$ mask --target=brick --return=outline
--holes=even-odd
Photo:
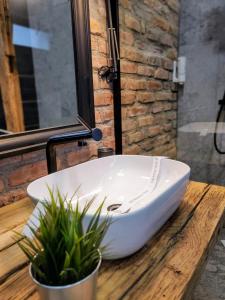
[[[167,0],[166,2],[169,8],[176,13],[178,13],[180,8],[179,1],[175,0]]]
[[[137,96],[136,96],[138,101],[141,103],[145,103],[154,102],[155,100],[155,93],[147,92],[138,92]]]
[[[173,93],[172,96],[171,100],[176,101],[177,101],[177,93]]]
[[[129,28],[138,32],[141,32],[141,26],[139,20],[130,15],[125,15],[125,25]]]
[[[141,127],[146,126],[153,125],[154,121],[154,117],[150,115],[146,116],[143,116],[138,118],[138,125]]]
[[[134,42],[134,37],[132,33],[127,31],[120,30],[120,35],[121,43],[123,43],[127,45],[132,46]]]
[[[176,111],[170,111],[168,112],[167,113],[167,118],[170,120],[176,120],[177,116]]]
[[[169,89],[170,91],[171,83],[170,81],[164,81],[162,82],[163,86],[163,89],[168,91]]]
[[[155,93],[155,100],[160,101],[168,100],[172,100],[173,98],[173,96],[171,92],[157,92],[159,93]]]
[[[0,159],[0,167],[2,167],[12,165],[20,162],[22,158],[22,156],[20,155],[16,156],[13,156],[8,158],[4,158]]]
[[[169,86],[168,84],[168,88],[164,88],[167,89],[171,90],[171,93],[172,91],[175,95],[175,99],[176,98],[177,92],[177,84],[176,84],[171,81],[172,82],[168,82]],[[165,81],[164,83],[166,83]]]
[[[64,153],[64,155],[59,154],[61,155],[57,155],[57,160],[56,158],[57,162],[57,168],[58,170],[62,170],[68,167],[69,167],[65,158],[66,157]]]
[[[171,136],[171,141],[174,142],[175,142],[175,139],[177,135],[177,130],[172,130],[169,132],[170,138]]]
[[[74,151],[74,149],[78,148],[77,144],[75,141],[67,144],[65,144],[57,145],[57,156],[59,155],[63,155],[68,152],[73,151]]]
[[[172,104],[172,108],[173,110],[177,110],[177,102],[173,102]]]
[[[142,149],[146,151],[151,151],[149,150],[153,149],[153,144],[152,139],[148,139],[150,138],[146,139],[142,141],[139,143]]]
[[[163,111],[159,113],[155,116],[155,124],[157,125],[164,126],[162,125],[169,122],[169,121],[167,117],[166,118],[166,113]]]
[[[154,72],[154,68],[149,66],[143,65],[138,65],[137,69],[137,73],[141,75],[149,76],[153,76]]]
[[[157,113],[164,111],[164,107],[163,107],[162,103],[157,103],[156,105],[156,102],[152,109],[152,111],[154,114]]]
[[[175,48],[171,48],[166,51],[166,55],[169,59],[174,60],[177,58],[177,50]]]
[[[112,139],[108,139],[103,141],[103,146],[106,147],[112,148],[115,149],[115,142],[113,138]]]
[[[154,103],[152,110],[153,113],[159,113],[157,112],[167,111],[172,109],[172,103],[167,103],[158,102]]]
[[[125,8],[128,9],[132,8],[131,7],[131,5],[130,0],[120,0],[120,5]]]
[[[123,105],[126,104],[133,104],[135,102],[136,98],[136,92],[128,91],[121,91],[121,101]]]
[[[114,127],[112,126],[108,126],[104,124],[105,125],[101,127],[103,128],[100,127],[100,128],[102,131],[103,137],[110,137],[110,136],[112,137],[114,133]]]
[[[155,44],[159,44],[163,34],[163,32],[159,29],[155,27],[153,27],[150,23],[148,30],[148,34],[146,35],[147,39],[149,39],[152,44],[155,43]]]
[[[7,192],[0,195],[0,207],[7,205],[14,202],[18,201],[22,199],[27,195],[25,189],[14,189],[16,190],[11,190]]]
[[[161,131],[161,130],[160,126],[152,126],[154,127],[150,127],[148,130],[148,136],[150,137],[154,137],[160,133]]]
[[[146,113],[146,107],[138,106],[134,106],[136,107],[128,108],[127,111],[127,115],[128,117],[132,117],[142,115]]]
[[[161,90],[162,88],[162,83],[159,81],[153,80],[151,80],[147,82],[147,86],[149,89],[154,91],[155,90]]]
[[[143,2],[145,3],[150,10],[151,12],[152,10],[158,12],[162,11],[162,9],[163,5],[162,5],[161,1],[157,0],[144,0]]]
[[[103,109],[105,110],[101,109],[103,110],[95,110],[95,113],[96,123],[105,123],[103,122],[113,120],[114,116],[113,115],[113,110],[111,109]]]
[[[128,111],[127,107],[122,106],[121,115],[122,113],[122,120],[124,120],[128,118]]]
[[[154,74],[154,77],[158,79],[160,79],[167,80],[169,77],[169,73],[168,71],[161,68],[160,68],[156,69],[156,70]]]
[[[30,182],[38,178],[47,174],[47,168],[46,161],[41,161],[31,164],[25,165],[16,169],[10,173],[8,180],[9,182],[9,186],[13,187]]]
[[[123,76],[121,79],[121,87],[122,89],[135,90],[142,90],[146,89],[147,84],[146,80],[137,79],[133,78],[127,78]]]
[[[162,64],[163,68],[164,68],[171,71],[173,70],[173,61],[169,59],[165,59],[167,58],[163,59],[163,63]]]
[[[71,152],[67,154],[66,158],[68,166],[73,166],[79,164],[88,160],[91,156],[90,151],[88,147],[85,147],[81,149],[80,150]],[[74,187],[74,189],[78,188],[79,187]]]
[[[142,132],[139,131],[134,133],[129,133],[128,136],[128,143],[130,144],[138,142],[144,139],[144,136]]]
[[[4,182],[2,178],[0,178],[0,191],[1,193],[4,189]]]
[[[97,142],[95,141],[91,141],[91,139],[88,143],[88,147],[90,155],[92,156],[96,156],[97,154],[97,149],[99,146]]]
[[[97,20],[93,18],[90,18],[90,27],[91,33],[98,35],[104,36],[106,35],[106,31],[105,26],[102,26],[102,23]]]
[[[127,145],[127,137],[124,133],[122,136],[122,145]]]
[[[137,65],[136,63],[123,60],[121,60],[121,72],[126,73],[137,73]]]
[[[163,103],[164,109],[164,111],[168,111],[172,109],[173,108],[173,104],[171,103]]]
[[[140,146],[136,145],[138,144],[134,144],[132,145],[125,145],[123,149],[124,154],[129,155],[136,155],[141,153],[141,149]]]
[[[152,25],[152,26],[157,27],[164,31],[169,32],[171,28],[171,26],[170,22],[165,19],[164,18],[157,15],[155,15],[152,19],[151,21]]]
[[[98,53],[107,54],[107,44],[105,38],[102,37],[97,35],[91,34],[91,41],[92,55]]]
[[[170,33],[175,37],[177,37],[179,32],[179,29],[177,25],[172,25],[171,23],[170,29]]]
[[[157,146],[165,144],[169,142],[170,140],[170,135],[166,134],[162,135],[161,135],[156,138],[154,142],[154,146]]]
[[[170,155],[171,148],[169,144],[165,144],[163,145],[155,145],[155,149],[152,151],[152,155],[161,156],[161,155],[166,156],[170,156],[171,154]]]
[[[110,91],[102,91],[104,92],[100,91],[102,92],[96,92],[94,95],[94,102],[96,106],[102,106],[111,105],[113,103],[113,99],[112,92]]]
[[[107,54],[107,44],[105,39],[99,37],[98,40],[98,50],[100,53]]]
[[[142,34],[146,33],[146,24],[144,20],[142,20],[140,21],[141,27],[141,32]]]
[[[93,68],[98,69],[103,66],[107,65],[107,61],[106,57],[102,56],[100,56],[92,55],[92,64]]]
[[[154,54],[150,54],[147,59],[148,64],[149,64],[153,66],[158,66],[158,67],[162,65],[162,57]]]
[[[96,35],[91,34],[91,47],[92,51],[98,51],[98,40]]]
[[[137,124],[135,120],[131,119],[125,119],[127,120],[123,120],[122,123],[122,131],[124,132],[132,130],[136,130],[137,128]]]
[[[167,123],[163,125],[164,132],[165,130],[167,132],[172,130],[173,128],[173,127],[172,123]]]
[[[102,3],[100,2],[98,6],[98,14],[103,17],[104,17],[105,20],[106,17],[106,10],[104,4],[103,6],[103,1]],[[95,4],[96,6],[96,1]]]
[[[160,43],[166,46],[172,47],[174,43],[173,37],[172,36],[168,34],[165,34],[161,36],[160,39]]]
[[[27,163],[29,161],[34,161],[41,160],[46,158],[45,150],[43,149],[44,150],[33,151],[26,153],[22,154],[22,160]]]
[[[138,50],[139,49],[128,47],[130,48],[123,47],[122,46],[120,50],[121,58],[129,59],[128,60],[136,62],[146,62],[146,55],[142,52],[144,51]]]
[[[93,73],[93,82],[94,90],[105,89],[109,89],[110,85],[104,80],[100,79],[98,75],[96,74],[98,73]]]

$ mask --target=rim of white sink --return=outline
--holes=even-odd
[[[138,212],[145,210],[146,206],[154,203],[160,195],[165,195],[167,191],[175,186],[181,182],[185,176],[187,176],[190,172],[190,167],[186,164],[182,162],[163,157],[162,156],[162,161],[168,161],[174,164],[175,169],[175,165],[181,169],[183,175],[177,181],[177,178],[170,178],[170,182],[166,184],[165,182],[160,182],[160,179],[158,179],[158,189],[156,185],[156,187],[151,193],[147,195],[145,199],[140,197],[143,202],[141,205],[136,206],[132,206],[131,210],[125,213],[120,213],[110,212],[102,210],[101,216],[103,217],[108,215],[116,219],[127,218],[125,217],[130,216],[130,217]],[[45,177],[54,178],[56,175],[59,176],[62,174],[66,174],[70,170],[77,167],[85,165],[88,169],[88,165],[93,164],[94,159],[80,164],[70,167],[40,178],[36,180],[29,184],[27,188],[27,192],[29,196],[37,201],[41,201],[37,197],[37,192],[35,192],[37,184],[40,183],[43,185]],[[106,161],[109,163],[119,159],[123,158],[132,160],[132,158],[140,158],[153,159],[157,156],[132,155],[117,155],[113,156],[110,156],[97,159],[95,160],[101,160],[101,162]],[[91,217],[94,212],[88,211],[86,215]],[[47,181],[46,183],[46,189],[47,187]],[[130,184],[128,183],[128,189]],[[149,200],[149,195],[151,196]]]

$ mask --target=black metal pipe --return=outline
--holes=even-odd
[[[87,129],[80,131],[53,136],[48,139],[46,149],[46,153],[48,172],[49,174],[57,171],[56,148],[55,150],[56,145],[68,143],[73,141],[77,141],[81,139],[92,138],[96,141],[98,141],[102,139],[102,133],[100,129],[96,128],[92,129]]]
[[[114,109],[114,124],[115,146],[115,150],[116,154],[122,154],[122,127],[121,106],[121,91],[120,70],[120,60],[118,60],[117,63],[117,77],[113,82],[113,87]],[[118,0],[110,0],[111,2],[111,11],[113,27],[115,28],[117,37],[118,45],[118,51],[120,48],[119,27],[119,5]]]

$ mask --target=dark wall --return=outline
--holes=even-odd
[[[180,37],[179,54],[187,57],[187,65],[186,82],[179,92],[178,111],[178,159],[185,161],[192,167],[192,178],[195,180],[219,184],[225,184],[225,156],[219,154],[215,151],[213,137],[217,115],[219,109],[218,100],[222,98],[225,88],[225,4],[223,0],[206,0],[202,1],[196,0],[182,1],[181,5],[180,26]],[[218,137],[220,147],[225,152],[225,123],[221,123],[219,136]],[[224,117],[221,122],[225,121]]]

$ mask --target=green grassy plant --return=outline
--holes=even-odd
[[[108,216],[100,223],[100,216],[104,202],[100,205],[91,219],[86,230],[83,227],[83,221],[94,199],[87,203],[83,209],[79,211],[79,203],[73,209],[72,203],[62,196],[59,189],[55,195],[49,188],[50,200],[43,202],[45,213],[41,213],[39,218],[40,226],[38,232],[28,225],[30,229],[33,233],[35,238],[31,239],[23,235],[17,233],[19,239],[17,240],[18,244],[29,260],[32,264],[32,271],[34,278],[43,284],[56,286],[63,285],[67,285],[79,281],[89,275],[96,267],[99,261],[99,249],[102,241],[110,224],[110,220]]]

